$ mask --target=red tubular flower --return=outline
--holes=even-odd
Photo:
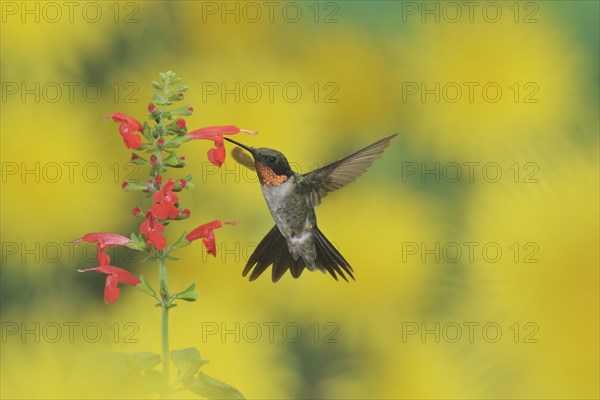
[[[136,149],[140,147],[142,143],[142,139],[141,136],[129,133],[122,135],[126,147],[130,149]]]
[[[126,147],[132,149],[136,149],[141,146],[142,140],[141,136],[134,134],[134,132],[143,132],[143,125],[133,118],[124,114],[120,113],[115,113],[104,118],[110,117],[116,122],[120,122],[119,131],[123,139]]]
[[[119,122],[120,124],[119,130],[121,134],[131,133],[136,132],[143,132],[143,126],[138,121],[131,117],[118,112],[111,115],[105,117],[105,118],[110,117],[116,122]]]
[[[158,219],[163,220],[167,218],[176,219],[179,215],[179,209],[175,205],[178,200],[178,196],[172,191],[175,185],[174,181],[170,177],[169,180],[164,184],[160,190],[153,195],[155,201],[150,210]]]
[[[108,265],[100,265],[99,267],[77,270],[80,272],[85,272],[94,270],[100,273],[103,273],[107,275],[104,293],[105,304],[106,303],[114,304],[120,296],[120,290],[118,287],[118,283],[125,283],[134,286],[142,282],[138,278],[129,272],[121,268]]]
[[[214,140],[215,148],[209,150],[207,155],[210,162],[215,166],[220,167],[224,161],[226,153],[223,142],[223,135],[227,135],[236,134],[242,132],[254,135],[259,132],[244,130],[232,125],[227,125],[225,126],[217,126],[207,127],[192,131],[187,135],[194,139]]]
[[[184,129],[186,126],[186,121],[183,119],[179,119],[176,121],[176,125],[181,129]]]
[[[98,233],[90,233],[85,235],[81,238],[74,240],[71,244],[77,244],[82,240],[89,243],[97,242],[97,256],[98,262],[100,266],[107,265],[110,263],[110,258],[104,251],[105,248],[111,246],[124,246],[128,245],[132,241],[128,238],[117,234],[111,233],[105,233],[102,232]]]
[[[209,150],[207,153],[208,158],[211,163],[219,168],[224,162],[226,157],[226,152],[225,150],[223,136],[219,136],[214,140],[215,148]]]
[[[201,239],[206,248],[208,253],[216,257],[216,248],[214,230],[223,226],[220,220],[215,220],[203,225],[196,228],[186,235],[186,240],[190,242]],[[229,224],[233,225],[237,222],[224,222],[224,224]]]
[[[140,226],[140,232],[145,234],[146,242],[149,246],[153,247],[158,250],[163,249],[166,245],[166,240],[163,235],[164,233],[164,226],[158,222],[157,218],[153,214],[151,210],[146,213],[146,219],[144,223]]]

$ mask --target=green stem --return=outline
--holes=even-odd
[[[165,119],[164,115],[166,112],[166,105],[163,104],[161,107],[161,110],[159,114],[159,121],[158,125],[160,126],[160,133],[159,138],[162,138],[162,134],[164,133],[165,123]],[[162,152],[160,148],[155,143],[156,149],[157,165],[155,166],[155,170],[158,171],[163,167],[163,161]],[[164,99],[167,100],[169,94],[168,85],[165,81],[163,92]]]
[[[170,302],[168,289],[167,272],[166,264],[164,256],[161,254],[159,258],[159,263],[161,303],[161,337],[162,357],[164,388],[164,392],[162,393],[161,398],[168,398],[170,368],[169,349],[169,336],[168,325]]]

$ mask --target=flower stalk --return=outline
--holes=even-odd
[[[169,310],[171,306],[168,285],[167,269],[164,256],[161,254],[159,257],[159,271],[161,291],[161,338],[162,360],[168,360],[169,356]],[[163,362],[163,380],[164,390],[160,397],[164,398],[168,398],[168,394],[170,370],[170,362]]]
[[[138,233],[132,232],[130,238],[111,233],[90,233],[72,242],[76,244],[83,241],[97,244],[98,267],[79,269],[79,272],[96,271],[107,275],[104,296],[106,303],[115,303],[121,294],[118,284],[123,283],[134,286],[157,302],[161,309],[160,327],[161,337],[161,355],[146,353],[141,356],[146,360],[143,365],[146,370],[135,370],[144,377],[153,375],[146,373],[162,361],[162,380],[159,392],[161,398],[168,398],[170,392],[186,389],[202,396],[214,396],[226,398],[243,398],[242,394],[234,388],[207,376],[200,369],[207,361],[200,358],[200,353],[194,347],[171,351],[169,340],[169,311],[180,301],[192,302],[198,298],[194,282],[184,290],[172,293],[169,288],[167,260],[174,259],[170,253],[201,238],[207,252],[216,257],[215,235],[214,230],[231,223],[215,220],[192,229],[189,234],[184,231],[174,243],[168,245],[164,233],[167,226],[176,221],[183,221],[190,218],[190,210],[181,206],[177,192],[195,189],[191,175],[165,178],[170,169],[177,171],[185,166],[185,156],[177,154],[183,144],[195,139],[210,140],[216,145],[207,154],[210,162],[219,167],[225,161],[224,134],[255,133],[229,125],[200,128],[188,134],[186,121],[182,117],[191,115],[194,110],[192,106],[172,107],[175,102],[183,101],[187,86],[177,84],[182,80],[171,71],[160,74],[160,82],[154,80],[151,84],[156,90],[148,107],[149,116],[143,124],[131,116],[119,113],[106,116],[119,124],[119,132],[126,148],[136,151],[129,156],[132,163],[149,167],[148,179],[145,183],[132,179],[126,179],[121,186],[125,191],[142,193],[143,197],[153,200],[145,207],[141,205],[134,207],[130,214],[143,220]],[[111,258],[104,250],[111,246],[125,246],[147,254],[146,261],[158,261],[159,294],[144,275],[137,277],[124,269],[111,265]],[[170,361],[178,368],[178,378],[175,385],[170,386]]]

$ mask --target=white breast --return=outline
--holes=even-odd
[[[268,205],[272,216],[284,237],[288,239],[295,235],[293,234],[302,230],[305,224],[304,217],[299,220],[289,218],[291,217],[298,217],[298,210],[295,209],[295,202],[289,197],[294,195],[295,185],[293,176],[278,186],[273,186],[261,185],[261,189]],[[297,224],[300,223],[300,226],[292,226]]]
[[[264,197],[270,209],[274,211],[277,210],[281,210],[284,206],[286,199],[293,193],[294,185],[294,178],[292,177],[284,182],[278,186],[273,186],[261,185],[261,189]]]

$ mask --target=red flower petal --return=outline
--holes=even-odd
[[[143,125],[133,118],[124,114],[120,113],[115,113],[104,118],[110,117],[116,122],[120,123],[119,131],[123,138],[126,147],[132,149],[136,149],[140,147],[142,140],[142,138],[138,135],[133,134],[133,132],[143,132]]]
[[[140,147],[142,143],[142,139],[141,136],[134,134],[131,133],[127,133],[122,135],[125,146],[130,149],[136,149]]]
[[[156,203],[151,206],[150,210],[158,219],[163,220],[167,219],[167,217],[173,219],[177,218],[179,215],[179,209],[171,203],[165,202],[160,203]]]
[[[120,295],[120,289],[117,287],[119,283],[126,283],[134,286],[142,282],[136,277],[136,276],[121,268],[108,265],[102,265],[95,268],[81,269],[77,271],[81,272],[85,272],[94,270],[100,273],[103,273],[107,275],[105,286],[104,297],[106,303],[114,304]]]
[[[104,265],[109,265],[111,260],[110,261],[110,256],[107,255],[104,251],[102,247],[98,246],[97,260],[98,260],[99,265],[103,266]]]
[[[117,285],[118,285],[118,281],[115,275],[108,275],[106,279],[104,294],[105,304],[114,304],[120,296],[120,290]]]
[[[78,244],[82,240],[89,243],[96,242],[102,242],[104,246],[102,247],[110,246],[119,245],[123,246],[128,244],[132,241],[128,238],[118,234],[103,232],[99,232],[97,233],[89,233],[83,236],[83,237],[72,242],[72,244]]]
[[[145,234],[146,241],[148,245],[153,247],[158,250],[163,249],[166,245],[166,240],[163,235],[164,231],[164,226],[158,222],[156,217],[151,211],[146,212],[146,220],[141,224],[140,228],[140,232]]]
[[[202,240],[208,253],[216,257],[216,247],[214,233],[213,234],[212,232],[210,237]]]
[[[193,230],[186,236],[186,240],[190,242],[200,239],[202,239],[204,245],[205,245],[207,252],[216,257],[216,250],[214,230],[223,226],[220,220],[215,220],[208,223],[198,227]],[[237,224],[234,222],[224,222],[224,224]]]
[[[143,125],[133,118],[129,116],[118,112],[104,118],[111,117],[115,122],[119,122],[121,124],[120,129],[121,134],[129,132],[143,132]]]
[[[194,139],[209,139],[214,140],[218,137],[224,134],[233,134],[241,132],[238,127],[231,125],[227,125],[225,126],[213,126],[207,127],[192,131],[188,135]]]
[[[154,200],[157,202],[163,201],[166,198],[172,198],[176,201],[178,200],[177,196],[171,191],[174,189],[175,183],[172,178],[169,178],[161,188],[160,190],[153,195]],[[161,180],[162,182],[162,177]]]
[[[210,162],[219,168],[225,160],[226,152],[223,143],[223,135],[225,134],[229,135],[244,132],[250,134],[255,134],[259,133],[241,129],[236,126],[230,125],[223,126],[215,126],[207,127],[192,131],[187,135],[194,139],[214,140],[215,148],[209,150],[207,154]]]
[[[155,202],[150,209],[157,218],[163,220],[168,217],[175,220],[179,215],[179,209],[175,205],[178,200],[178,196],[172,191],[175,186],[175,182],[170,178],[162,187],[160,190],[153,195]]]
[[[100,272],[111,275],[116,277],[118,282],[121,283],[121,282],[135,286],[141,282],[137,277],[128,271],[122,268],[121,268],[108,265],[104,266],[99,266],[98,269]]]
[[[222,136],[221,139],[221,144],[214,148],[210,149],[207,153],[208,158],[211,163],[216,166],[219,167],[224,163],[226,156],[226,151],[224,146],[222,142]]]
[[[221,221],[215,220],[200,226],[196,228],[186,235],[186,240],[191,242],[201,238],[206,238],[212,230],[220,228],[222,225]]]

